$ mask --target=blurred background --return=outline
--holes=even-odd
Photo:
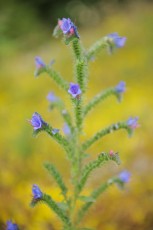
[[[53,81],[45,74],[36,79],[33,75],[35,68],[34,60],[35,56],[41,56],[45,62],[49,63],[51,59],[56,59],[54,66],[68,81],[72,81],[73,70],[71,66],[73,62],[71,46],[65,46],[63,42],[52,37],[52,31],[57,22],[57,18],[70,17],[78,27],[83,44],[87,48],[99,38],[112,32],[117,32],[122,36],[127,36],[127,45],[110,56],[104,49],[94,62],[90,63],[89,69],[90,73],[89,89],[86,98],[86,102],[101,90],[111,86],[115,86],[121,79],[127,83],[127,89],[121,104],[113,97],[98,105],[94,111],[88,115],[86,119],[83,139],[88,138],[101,128],[120,120],[127,120],[129,116],[139,116],[140,127],[135,132],[133,138],[128,138],[125,131],[120,131],[107,136],[92,146],[88,151],[91,155],[91,159],[95,158],[99,152],[113,150],[119,152],[122,162],[120,166],[110,164],[98,170],[89,180],[87,193],[107,179],[125,169],[131,172],[131,179],[124,192],[114,186],[101,196],[84,220],[84,225],[100,230],[116,230],[120,229],[129,230],[153,230],[153,148],[152,143],[153,131],[153,85],[153,35],[152,30],[153,26],[153,1],[103,0],[66,1],[32,0],[23,1],[17,0],[0,1],[0,92],[0,125],[1,129],[0,138],[0,230],[9,218],[19,224],[20,229],[37,230],[57,230],[61,229],[58,219],[47,207],[41,206],[32,209],[28,206],[32,198],[31,189],[33,183],[38,184],[42,190],[51,195],[56,200],[61,200],[60,192],[53,181],[43,168],[43,163],[47,160],[53,162],[64,176],[64,180],[69,184],[69,165],[62,150],[44,132],[36,138],[32,138],[32,128],[27,121],[35,111],[39,112],[45,120],[62,131],[63,121],[56,110],[50,112],[48,108],[49,103],[46,98],[47,94],[51,91],[55,91],[57,96],[61,96],[69,107],[69,97],[55,85]]]

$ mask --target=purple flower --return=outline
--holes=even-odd
[[[125,90],[125,82],[124,81],[120,81],[116,87],[115,88],[117,93],[120,93],[118,94],[125,92],[126,88]]]
[[[55,96],[53,92],[49,92],[48,96],[47,94],[47,99],[51,102],[55,102],[59,100],[58,97]]]
[[[112,33],[108,35],[107,36],[109,40],[109,42],[113,43],[117,48],[119,48],[123,47],[126,41],[126,37],[121,37],[117,34],[119,33],[113,32],[115,33]]]
[[[34,184],[32,188],[32,191],[34,200],[39,199],[41,199],[43,195],[43,194],[37,185]]]
[[[35,59],[36,68],[39,69],[45,67],[46,65],[41,58],[41,57],[36,56]]]
[[[47,125],[46,124],[41,117],[36,111],[33,115],[31,120],[30,121],[30,122],[34,129],[35,130],[41,129],[43,125]]]
[[[57,134],[58,132],[59,134],[59,129],[53,128],[51,132],[52,132],[53,135]]]
[[[125,183],[129,182],[131,175],[128,171],[122,171],[119,175],[119,179],[124,183]]]
[[[17,224],[16,224],[9,220],[8,222],[7,220],[6,226],[6,230],[18,230],[18,228]]]
[[[63,130],[64,134],[68,136],[72,133],[71,132],[70,128],[67,123],[64,123]]]
[[[65,35],[74,35],[79,38],[79,37],[78,33],[77,28],[72,21],[68,18],[69,19],[64,18],[63,19],[58,21],[58,24],[60,28]]]
[[[138,117],[133,117],[135,118],[130,117],[127,121],[127,126],[128,124],[129,128],[133,129],[132,130],[140,126],[139,125],[137,122],[138,120]]]
[[[83,92],[81,90],[79,84],[71,83],[70,82],[70,86],[68,92],[69,93],[71,94],[73,98],[75,98]]]

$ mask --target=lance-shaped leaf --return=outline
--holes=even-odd
[[[44,192],[43,195],[41,199],[34,200],[31,202],[31,206],[34,207],[40,203],[43,203],[47,205],[52,211],[54,211],[57,215],[62,221],[63,222],[68,226],[71,226],[70,220],[69,219],[65,213],[64,213],[63,209],[61,209],[57,203],[51,198],[52,197],[46,194]]]
[[[78,185],[78,194],[80,193],[85,185],[86,182],[92,172],[96,169],[104,164],[109,161],[113,161],[117,163],[119,166],[120,162],[120,161],[118,153],[113,153],[115,154],[111,155],[109,153],[105,153],[101,152],[103,153],[99,154],[98,158],[95,160],[88,163],[84,168],[82,174],[82,176]]]
[[[68,90],[68,85],[67,81],[65,81],[61,75],[57,72],[54,70],[53,69],[53,68],[46,67],[46,71],[51,78],[56,82],[56,84],[66,91]]]
[[[114,131],[120,130],[121,129],[125,129],[128,133],[130,137],[132,130],[131,132],[131,128],[128,126],[127,122],[118,122],[118,123],[111,125],[110,126],[106,128],[101,130],[94,135],[89,139],[83,143],[82,148],[84,150],[88,149],[90,146],[104,136],[108,134],[113,132]]]
[[[57,169],[53,164],[46,162],[44,165],[44,166],[52,177],[53,177],[60,188],[62,192],[62,193],[66,199],[67,187],[65,185],[62,177]]]
[[[92,192],[90,196],[93,200],[95,200],[104,192],[112,185],[115,183],[119,184],[122,182],[117,178],[113,178],[109,180],[101,185]],[[90,207],[95,203],[91,201],[92,202],[88,202],[87,204],[87,202],[82,206],[78,212],[77,218],[76,220],[76,224],[79,224],[87,212]]]

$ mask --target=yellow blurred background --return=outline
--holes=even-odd
[[[130,182],[123,192],[114,186],[101,196],[84,220],[84,225],[100,230],[153,230],[153,147],[152,143],[153,133],[152,129],[153,117],[153,34],[153,4],[138,2],[130,4],[123,8],[113,7],[109,3],[105,10],[105,15],[98,14],[95,8],[89,7],[79,2],[74,6],[74,0],[68,7],[76,24],[79,22],[80,26],[79,32],[83,43],[86,48],[99,38],[112,32],[117,32],[122,36],[127,36],[127,45],[110,56],[105,50],[89,65],[90,77],[86,101],[90,100],[94,95],[103,89],[117,84],[121,79],[127,83],[127,89],[122,103],[118,103],[114,97],[108,98],[86,117],[83,139],[87,139],[101,128],[121,120],[127,120],[129,116],[139,116],[140,127],[135,132],[133,138],[128,138],[125,131],[120,131],[107,136],[92,146],[88,151],[94,159],[99,152],[113,150],[119,152],[122,163],[119,167],[111,163],[98,170],[89,180],[88,187],[90,191],[107,179],[117,174],[124,169],[129,170],[132,174]],[[62,130],[63,122],[57,110],[49,111],[46,96],[50,91],[54,91],[56,95],[61,97],[69,107],[69,96],[59,89],[51,79],[45,73],[36,79],[33,75],[35,68],[34,60],[35,56],[40,56],[48,64],[51,59],[55,59],[54,67],[61,73],[66,80],[72,81],[73,71],[72,67],[73,61],[71,47],[67,46],[59,39],[52,38],[52,30],[36,20],[31,11],[28,16],[20,13],[22,18],[24,35],[13,40],[1,36],[0,45],[0,76],[0,101],[1,105],[0,114],[0,124],[1,128],[0,141],[0,230],[7,220],[11,219],[20,225],[20,229],[37,230],[60,230],[61,226],[58,219],[48,208],[41,205],[32,210],[29,206],[32,196],[31,192],[32,184],[38,184],[41,189],[52,196],[56,201],[61,200],[60,192],[53,181],[43,168],[43,163],[47,160],[53,162],[64,176],[64,180],[69,184],[69,165],[62,149],[51,139],[44,132],[36,138],[32,138],[32,128],[27,121],[36,110],[44,119],[55,127]],[[6,12],[0,18],[7,27]],[[30,28],[30,33],[26,35],[26,19]],[[11,27],[12,32],[18,28]],[[106,6],[102,4],[98,8]]]

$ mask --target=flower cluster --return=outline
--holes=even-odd
[[[79,38],[79,34],[78,33],[77,28],[72,21],[68,18],[69,19],[64,18],[63,19],[59,19],[58,22],[58,24],[64,35],[66,35],[70,37],[70,36],[74,36],[78,38]]]
[[[6,226],[6,230],[19,230],[18,226],[16,225],[18,224],[13,223],[10,219],[8,222],[7,220]]]
[[[35,112],[33,115],[31,120],[30,121],[31,125],[33,126],[34,130],[38,130],[44,128],[42,127],[47,125],[47,124],[42,118],[39,113]]]

